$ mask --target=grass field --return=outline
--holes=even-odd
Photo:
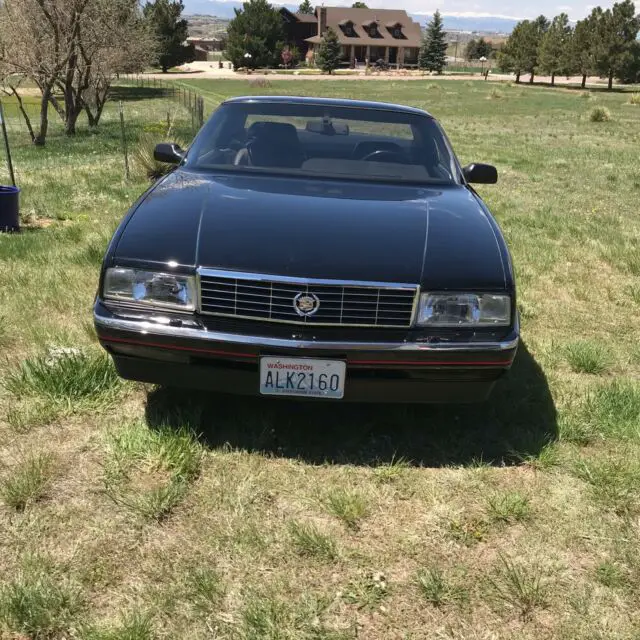
[[[100,132],[66,140],[57,124],[46,149],[32,149],[14,120],[10,127],[27,228],[21,235],[0,236],[0,637],[96,640],[166,638],[275,639],[631,639],[640,637],[640,313],[640,110],[627,93],[594,93],[469,82],[274,81],[267,87],[231,80],[187,83],[205,96],[209,110],[227,96],[248,93],[300,93],[389,100],[424,107],[441,119],[463,163],[486,160],[499,166],[501,184],[480,189],[506,233],[517,271],[524,340],[514,369],[484,405],[465,407],[360,406],[284,403],[173,391],[120,382],[95,342],[90,313],[102,254],[118,219],[147,184],[137,168],[131,181],[124,181],[116,105],[110,105]],[[179,108],[150,89],[122,89],[130,146],[147,135],[165,137],[167,113],[180,137],[189,138],[189,126]],[[610,120],[591,122],[595,107],[606,107]]]

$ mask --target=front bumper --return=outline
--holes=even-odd
[[[263,356],[301,357],[343,360],[348,365],[344,401],[391,402],[475,402],[485,400],[496,382],[511,366],[516,353],[519,339],[517,325],[505,339],[494,341],[400,340],[392,342],[371,341],[300,339],[211,330],[194,317],[168,318],[108,307],[99,299],[94,306],[94,320],[100,344],[111,354],[119,374],[124,378],[157,384],[253,395],[259,392],[259,359]]]

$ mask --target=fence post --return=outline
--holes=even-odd
[[[119,109],[121,128],[122,147],[123,151],[125,168],[125,177],[128,181],[130,178],[130,174],[128,158],[128,151],[127,146],[125,124],[123,103],[121,100],[119,103]]]
[[[5,119],[3,105],[0,99],[0,120],[6,153],[7,163],[9,173],[12,184],[15,188],[16,182],[8,137]]]

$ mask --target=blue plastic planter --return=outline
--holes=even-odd
[[[0,186],[0,232],[16,232],[20,230],[19,217],[19,200],[20,188],[11,186]]]

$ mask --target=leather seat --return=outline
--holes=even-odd
[[[240,151],[235,160],[235,165],[243,165],[261,167],[294,168],[300,168],[305,159],[295,126],[289,123],[269,122],[256,122],[250,126],[247,135],[248,141],[245,149]]]

